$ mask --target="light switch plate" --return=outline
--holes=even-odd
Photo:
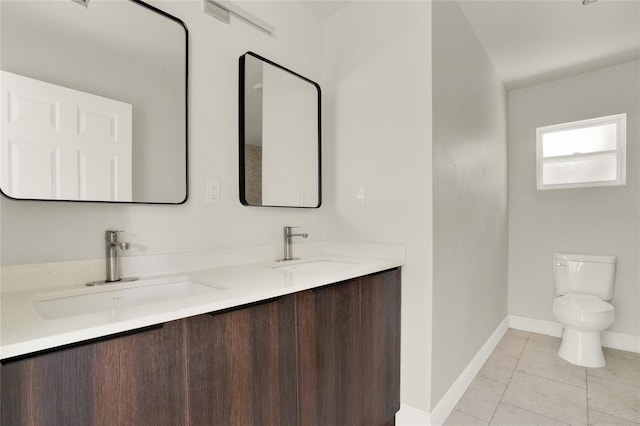
[[[220,204],[221,194],[221,185],[219,180],[206,180],[206,189],[205,202],[208,204]]]

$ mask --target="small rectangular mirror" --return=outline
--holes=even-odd
[[[0,189],[4,195],[12,199],[177,204],[185,202],[188,194],[187,157],[187,30],[182,21],[142,1],[76,0],[57,1],[43,0],[2,0],[0,4],[0,66],[1,112]]]
[[[321,119],[320,115],[321,91],[318,84],[300,75],[254,53],[248,52],[240,57],[240,129],[239,154],[240,162],[240,200],[243,205],[252,206],[318,208],[321,204]]]

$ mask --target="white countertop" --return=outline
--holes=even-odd
[[[397,267],[403,264],[403,259],[377,259],[367,258],[319,256],[285,263],[266,263],[223,267],[178,274],[142,278],[138,281],[91,287],[80,285],[55,289],[33,290],[3,294],[1,300],[1,312],[0,359],[5,359],[82,341],[154,325],[170,321],[242,305],[325,285]],[[34,301],[76,294],[84,294],[130,288],[143,287],[157,283],[182,280],[190,281],[215,288],[206,294],[104,312],[99,312],[57,319],[43,319],[35,308]],[[321,261],[343,262],[336,268],[310,268],[306,270],[284,270],[277,267],[316,262]]]

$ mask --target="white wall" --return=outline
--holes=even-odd
[[[459,376],[507,314],[507,149],[506,92],[490,60],[456,2],[433,2],[433,216],[434,226],[433,253],[433,307],[431,405],[435,405]]]
[[[185,1],[156,1],[155,5],[183,20],[189,29],[190,55],[190,116],[190,200],[186,205],[174,206],[116,205],[85,203],[13,201],[2,197],[0,204],[2,211],[2,265],[100,258],[104,256],[104,229],[125,229],[124,239],[134,244],[127,255],[146,253],[166,253],[214,247],[281,244],[282,225],[301,225],[311,241],[322,240],[326,210],[252,208],[242,206],[238,200],[238,57],[249,49],[322,84],[321,61],[322,36],[320,19],[298,2],[242,2],[242,7],[276,27],[276,37],[270,37],[233,17],[228,26],[204,13],[202,0]],[[210,205],[204,203],[205,179],[220,179],[222,204]]]
[[[403,269],[402,286],[402,363],[401,396],[403,402],[429,412],[429,379],[431,318],[431,241],[432,237],[431,196],[431,69],[430,2],[391,2],[363,1],[353,3],[329,18],[324,29],[325,73],[324,100],[326,185],[324,195],[330,213],[327,239],[398,243],[406,244],[406,265]],[[356,190],[361,187],[366,190],[366,206],[356,206]]]
[[[640,105],[640,64],[638,61],[513,91],[509,95],[509,206],[510,212],[509,235],[509,314],[553,321],[552,305],[555,294],[552,265],[552,254],[558,252],[615,255],[618,259],[612,304],[615,308],[615,321],[610,330],[640,335],[639,217],[640,213],[639,191]],[[627,112],[627,186],[536,191],[536,127],[615,114]]]

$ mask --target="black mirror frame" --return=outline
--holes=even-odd
[[[12,197],[4,193],[0,186],[0,194],[8,199],[16,201],[35,201],[58,202],[114,204],[162,205],[181,205],[187,203],[189,196],[189,117],[188,111],[189,109],[188,97],[189,83],[189,34],[186,24],[180,19],[164,11],[141,0],[127,0],[130,2],[138,5],[148,10],[173,21],[183,28],[185,35],[185,55],[184,59],[185,73],[185,85],[184,96],[185,106],[184,110],[185,124],[185,195],[183,200],[175,202],[132,201],[85,200],[46,199],[28,198],[18,198]]]
[[[321,88],[317,83],[297,73],[278,64],[251,51],[248,51],[239,57],[239,198],[242,205],[252,207],[300,208],[301,209],[316,209],[321,207],[322,203],[322,161],[321,100]],[[266,63],[291,74],[313,85],[317,91],[318,129],[317,127],[318,145],[318,203],[314,206],[297,206],[275,205],[258,205],[248,203],[246,199],[245,170],[245,68],[245,59],[247,55]]]

